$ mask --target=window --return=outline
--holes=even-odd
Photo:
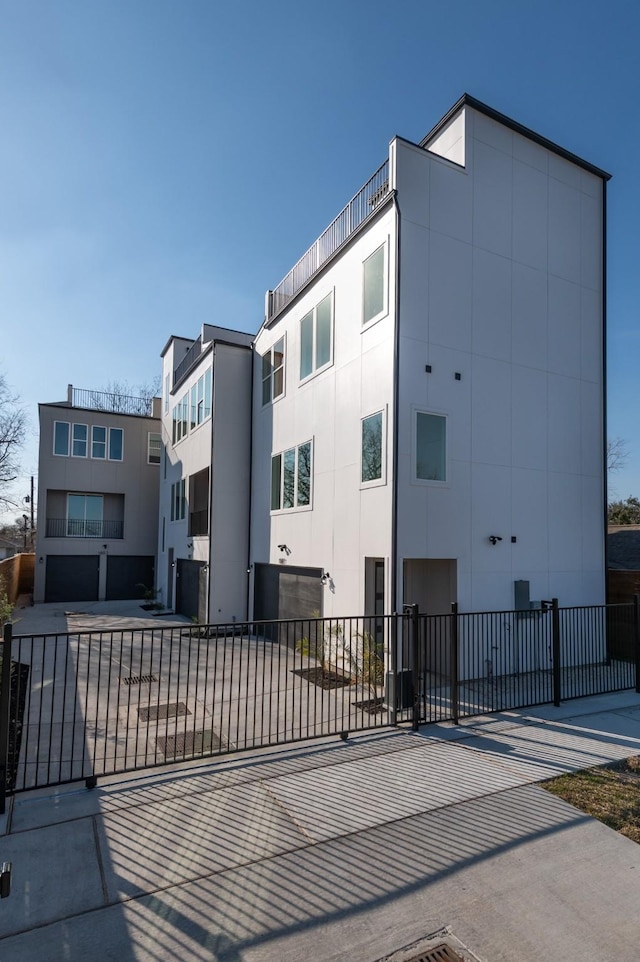
[[[67,500],[67,537],[103,537],[103,496],[88,494],[69,494]]]
[[[378,249],[371,254],[363,263],[363,324],[367,324],[385,313],[386,306],[385,275],[385,245],[381,245]]]
[[[123,461],[123,429],[115,428],[109,428],[109,460]]]
[[[95,459],[106,459],[107,434],[107,430],[105,427],[93,425],[91,431],[91,457]]]
[[[69,447],[70,443],[70,424],[67,422],[62,422],[54,421],[54,442],[53,451],[54,455],[65,456],[69,456],[70,451]]]
[[[415,476],[417,480],[442,482],[446,482],[446,417],[417,411],[416,415],[415,438],[416,447]]]
[[[262,404],[264,405],[284,395],[285,338],[283,337],[275,343],[273,347],[262,357]]]
[[[150,433],[148,435],[148,464],[161,464],[162,446],[161,434],[156,433]]]
[[[188,532],[189,536],[209,535],[209,468],[206,468],[189,477],[189,527]]]
[[[374,482],[380,482],[384,480],[383,472],[384,468],[383,457],[383,412],[381,411],[362,419],[361,424],[361,484],[368,484]]]
[[[312,456],[312,442],[308,441],[298,446],[272,456],[271,477],[271,510],[289,509],[310,506],[311,502]]]
[[[171,521],[185,520],[186,514],[185,479],[181,479],[171,485]]]
[[[332,362],[333,302],[333,294],[329,294],[309,313],[300,321],[300,380],[304,380],[313,373],[323,369]]]
[[[211,415],[212,372],[209,368],[174,407],[172,415],[172,444],[176,443],[186,436]]]
[[[87,457],[88,435],[88,426],[83,424],[73,424],[72,429],[72,456],[77,457]]]

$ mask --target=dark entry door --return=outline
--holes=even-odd
[[[153,589],[155,581],[154,568],[155,564],[153,556],[110,556],[107,563],[106,600],[121,600],[143,598],[145,593],[145,589]]]
[[[176,574],[176,613],[182,614],[190,618],[196,617],[202,624],[206,618],[206,570],[204,562],[182,559],[178,559]]]

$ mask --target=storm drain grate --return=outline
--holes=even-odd
[[[155,743],[166,758],[172,758],[202,754],[212,754],[226,747],[224,740],[213,731],[189,731],[170,736],[158,738]]]
[[[407,959],[406,962],[464,962],[463,958],[448,945],[444,943],[440,945]]]
[[[173,703],[144,707],[138,709],[139,718],[143,721],[153,721],[172,718],[179,716],[184,716],[192,714],[184,702]]]
[[[156,674],[144,674],[142,675],[120,676],[120,683],[129,686],[144,684],[148,684],[159,681]]]

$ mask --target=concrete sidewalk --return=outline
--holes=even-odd
[[[15,796],[0,836],[0,859],[13,862],[13,892],[0,906],[0,958],[16,962],[43,960],[217,960],[251,962],[300,960],[373,962],[446,926],[477,958],[491,962],[537,962],[548,959],[636,962],[639,956],[640,847],[536,787],[534,783],[559,773],[640,754],[640,695],[625,693],[470,720],[460,726],[427,726],[417,734],[394,729],[360,735],[344,743],[334,738],[104,781],[91,793],[79,785]]]

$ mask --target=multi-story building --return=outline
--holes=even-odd
[[[605,172],[465,95],[418,145],[394,136],[385,162],[266,299],[266,319],[254,342],[251,564],[255,618],[380,613],[413,601],[429,612],[447,611],[454,600],[462,610],[505,610],[556,595],[565,606],[604,601],[604,466]]]
[[[39,447],[38,518],[34,588],[35,602],[93,601],[138,598],[154,588],[161,450],[159,398],[138,398],[104,392],[76,389],[69,385],[66,401],[39,404]]]
[[[164,451],[159,512],[157,585],[162,602],[177,612],[210,624],[246,619],[248,594],[248,551],[251,457],[251,398],[252,336],[205,324],[196,340],[171,336],[162,352],[163,366],[162,435]]]

